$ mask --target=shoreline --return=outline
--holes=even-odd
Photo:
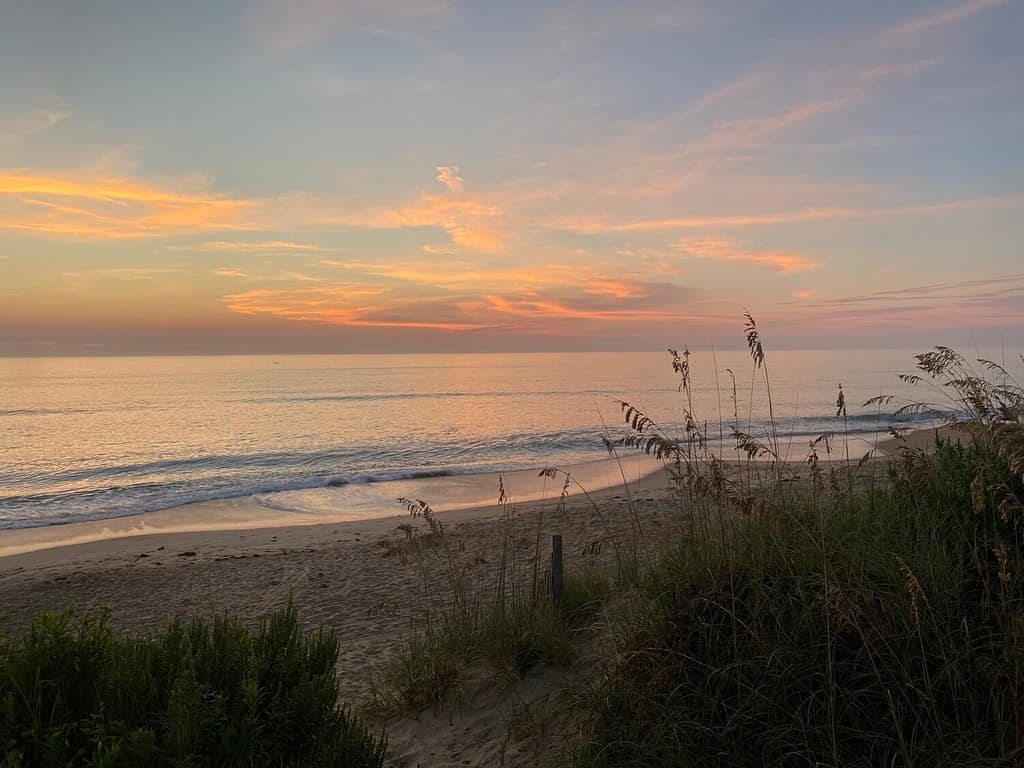
[[[98,556],[105,550],[121,550],[124,540],[152,541],[160,537],[178,537],[192,542],[205,535],[248,533],[359,524],[368,528],[392,526],[408,516],[396,498],[424,499],[446,520],[486,518],[490,512],[495,514],[500,482],[514,505],[540,505],[558,503],[564,480],[563,471],[572,473],[573,482],[565,502],[578,504],[583,497],[580,486],[593,497],[613,495],[622,490],[624,478],[632,486],[647,488],[651,483],[666,482],[662,463],[641,454],[618,460],[613,458],[565,467],[555,479],[537,476],[541,468],[469,475],[444,475],[362,484],[295,490],[193,503],[161,510],[98,520],[0,530],[0,573],[10,568],[13,559],[55,560],[76,550]],[[262,496],[273,496],[269,503]]]
[[[391,548],[403,546],[405,535],[398,525],[410,524],[426,536],[428,524],[403,512],[390,517],[305,525],[152,533],[47,548],[0,558],[0,632],[23,632],[40,610],[73,609],[83,614],[110,611],[110,623],[117,629],[139,635],[154,631],[177,617],[229,615],[251,625],[293,601],[305,626],[328,626],[339,635],[342,699],[353,700],[366,693],[373,673],[409,635],[412,623],[421,619],[425,575],[414,562],[387,556]],[[587,545],[610,536],[629,536],[630,505],[654,532],[671,520],[667,478],[662,471],[646,474],[629,483],[630,500],[621,485],[590,493],[601,513],[581,494],[566,497],[564,508],[559,511],[561,483],[547,499],[517,503],[512,545],[523,562],[534,550],[540,524],[545,536],[557,532],[565,536],[566,561],[572,568],[596,556],[585,555]],[[508,532],[502,510],[493,501],[487,506],[439,512],[447,535],[461,551],[480,554],[483,562],[498,563],[503,538]]]
[[[571,472],[574,481],[565,500],[572,505],[583,501],[582,488],[595,497],[623,488],[623,482],[649,486],[657,478],[666,483],[664,464],[641,453],[624,457],[603,459],[559,468],[559,476],[553,479],[538,477],[539,468],[469,474],[440,474],[383,481],[288,490],[190,503],[161,510],[109,518],[0,530],[0,574],[11,567],[11,559],[58,550],[49,557],[39,554],[39,560],[54,560],[76,548],[99,557],[105,549],[121,549],[116,543],[129,538],[148,542],[156,537],[208,535],[360,523],[367,526],[391,525],[406,516],[396,498],[424,499],[445,519],[485,518],[494,509],[501,481],[512,503],[540,505],[558,501],[565,472]],[[875,440],[865,443],[878,459],[895,459],[903,446],[925,450],[938,437],[947,438],[956,431],[950,426],[910,431],[900,439],[875,434]],[[829,459],[819,456],[821,461],[845,462],[845,458],[835,454]],[[851,454],[852,461],[866,453],[863,449]]]
[[[0,558],[0,633],[24,633],[40,610],[72,609],[82,614],[107,614],[113,629],[142,636],[162,628],[176,618],[231,616],[252,627],[274,611],[293,604],[304,627],[332,629],[339,641],[339,695],[342,701],[358,704],[370,692],[374,676],[398,653],[432,608],[430,590],[444,583],[443,556],[425,521],[397,511],[389,517],[264,527],[252,524],[234,529],[152,532],[47,548]],[[628,544],[634,534],[634,521],[643,525],[637,545],[642,557],[656,557],[662,545],[677,536],[685,522],[663,467],[591,493],[597,511],[582,493],[559,498],[562,481],[551,481],[548,498],[516,503],[514,518],[505,517],[495,502],[496,488],[487,490],[491,499],[486,505],[437,512],[450,546],[464,559],[482,563],[481,584],[492,577],[508,548],[519,569],[531,569],[534,555],[546,559],[552,533],[563,536],[566,573],[606,565],[614,552],[601,546],[610,540]],[[463,753],[467,734],[427,714],[422,721],[404,719],[391,729],[393,754],[410,757],[405,764],[421,763],[427,755]],[[483,753],[505,743],[504,715],[482,722],[471,739]],[[389,556],[407,545],[403,529],[408,523],[420,532],[424,558]],[[478,717],[490,717],[498,701]]]

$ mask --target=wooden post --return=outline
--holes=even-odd
[[[561,611],[563,599],[563,560],[562,539],[561,535],[552,535],[551,583],[553,600],[556,610]]]

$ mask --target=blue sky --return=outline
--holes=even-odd
[[[1024,5],[1013,0],[962,0],[922,3],[481,3],[417,0],[388,3],[323,0],[151,3],[35,0],[4,5],[0,48],[0,353],[558,349],[734,343],[747,306],[783,346],[855,346],[1014,341],[1024,331],[1024,184],[1024,57],[1019,44]]]

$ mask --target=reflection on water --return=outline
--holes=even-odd
[[[372,483],[432,474],[450,475],[592,461],[605,455],[600,438],[606,429],[614,437],[623,433],[617,399],[635,403],[675,430],[684,402],[665,353],[638,353],[163,357],[0,359],[0,527],[16,527],[127,515],[209,499],[256,495],[291,490],[271,503],[348,498],[352,504],[375,495]],[[837,383],[842,380],[850,408],[849,430],[855,437],[883,430],[891,418],[874,410],[863,412],[855,406],[880,392],[907,392],[893,374],[913,367],[910,351],[786,351],[770,353],[774,402],[783,446],[802,456],[809,436],[843,427],[834,417]],[[691,358],[694,410],[713,440],[734,418],[756,435],[767,431],[764,388],[743,351],[718,352],[718,388],[711,354],[697,352]],[[736,372],[737,404],[732,401],[732,381],[725,369]]]

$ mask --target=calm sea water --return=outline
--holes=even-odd
[[[669,426],[678,422],[684,401],[666,353],[637,353],[161,357],[0,359],[0,529],[130,515],[205,500],[434,474],[457,474],[576,463],[606,456],[600,435],[624,435],[617,398],[635,403]],[[802,457],[810,436],[843,428],[834,416],[837,385],[842,381],[849,407],[851,434],[867,438],[896,421],[890,414],[858,405],[879,392],[907,393],[894,374],[913,367],[911,351],[776,351],[770,358],[774,406],[784,443]],[[720,410],[726,422],[733,420],[732,383],[726,368],[736,371],[740,421],[755,434],[765,434],[767,411],[763,383],[756,380],[751,397],[751,364],[744,352],[710,353],[692,355],[695,409],[716,437]]]

